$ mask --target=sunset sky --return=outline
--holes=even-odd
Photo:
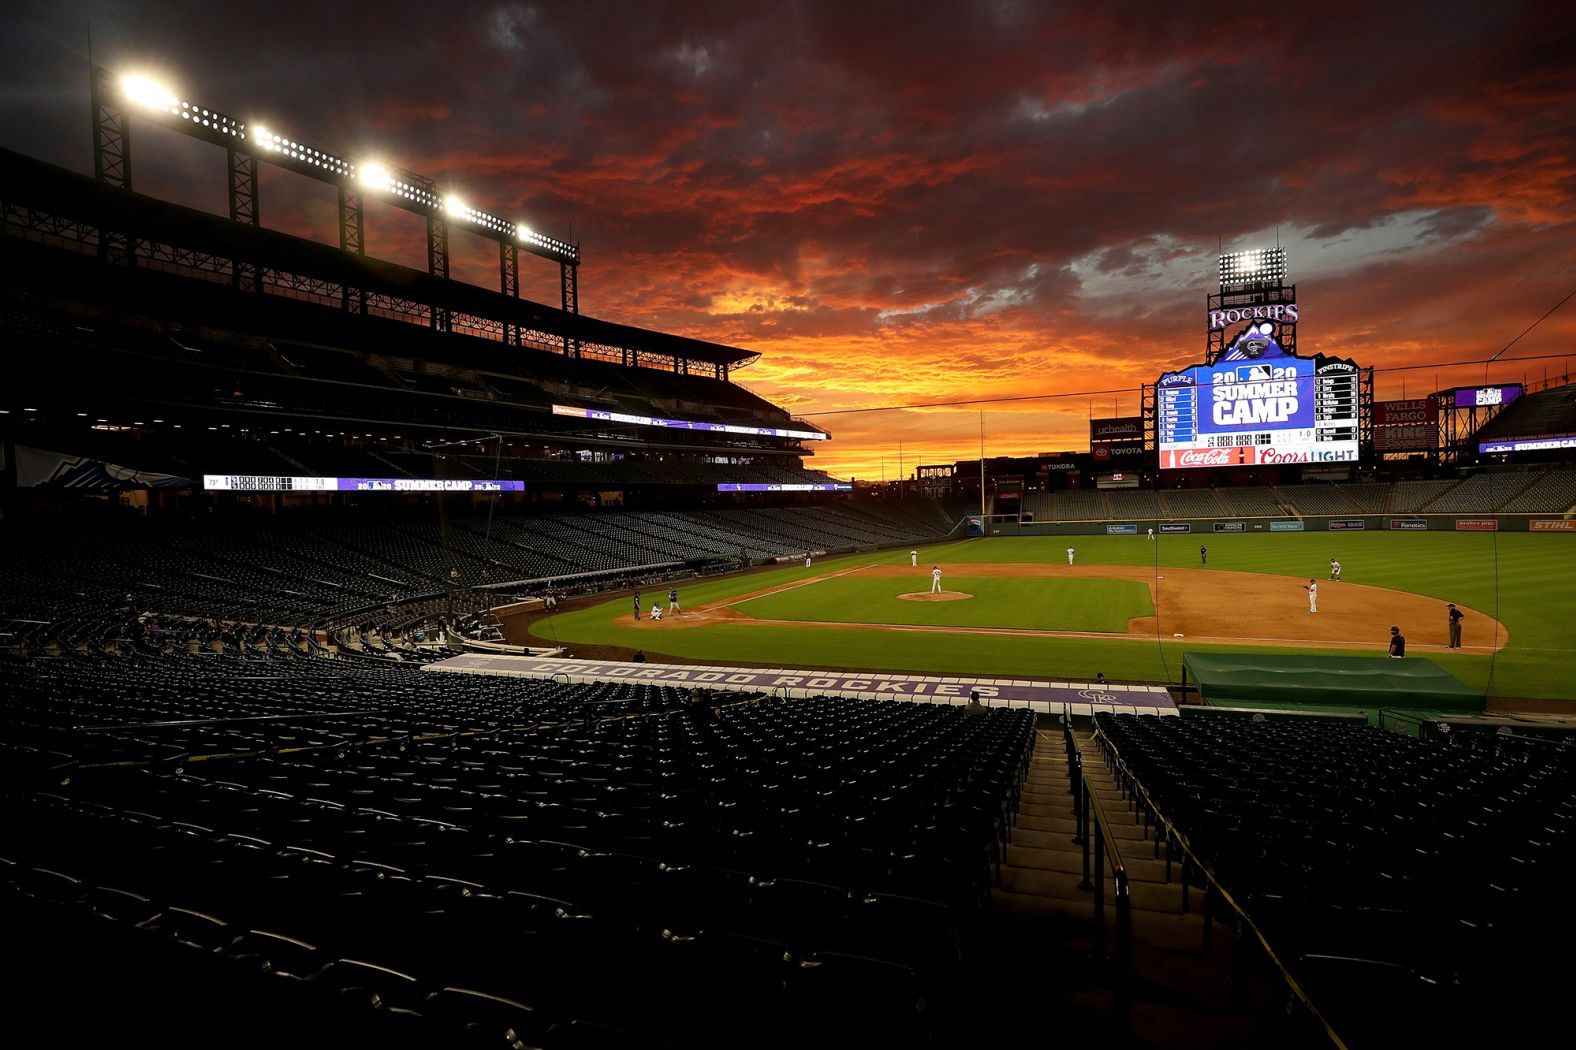
[[[1380,398],[1485,380],[1484,366],[1445,367],[1495,353],[1576,286],[1576,20],[1554,3],[1242,5],[798,2],[454,4],[19,3],[1,13],[0,145],[88,172],[87,25],[97,63],[159,75],[183,96],[327,149],[390,161],[427,174],[477,207],[582,244],[581,312],[754,349],[763,357],[735,379],[834,433],[814,463],[840,476],[896,477],[900,441],[905,468],[977,454],[978,408],[824,415],[832,409],[1065,392],[1081,396],[983,407],[990,455],[1086,448],[1088,417],[1137,411],[1140,383],[1203,359],[1206,302],[1219,250],[1284,244],[1301,306],[1300,347],[1379,366],[1439,366],[1378,373]],[[137,140],[138,188],[222,212],[223,153],[153,130]],[[1538,380],[1576,364],[1576,300],[1509,349],[1487,379]],[[265,225],[332,240],[334,199],[330,188],[275,171],[263,183]],[[368,210],[370,254],[423,266],[421,220],[378,206]],[[455,273],[494,284],[497,248],[477,238],[454,237]],[[541,260],[523,268],[524,294],[556,304],[557,268]]]

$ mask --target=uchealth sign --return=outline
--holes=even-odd
[[[1144,417],[1140,416],[1116,417],[1090,420],[1090,443],[1107,443],[1127,441],[1141,441],[1143,437]]]

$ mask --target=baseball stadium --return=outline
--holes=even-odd
[[[487,200],[357,146],[253,119],[222,82],[175,89],[135,68],[91,66],[89,172],[0,147],[0,332],[10,353],[0,396],[0,864],[12,1046],[165,1039],[214,1046],[543,1048],[1132,1046],[1352,1048],[1480,1045],[1557,1028],[1566,973],[1552,962],[1576,930],[1556,884],[1576,855],[1576,392],[1567,364],[1516,377],[1479,359],[1440,382],[1421,368],[1402,390],[1379,340],[1343,341],[1321,329],[1317,268],[1298,296],[1294,252],[1271,242],[1208,255],[1208,279],[1185,292],[1198,342],[1148,346],[1124,415],[1103,388],[1001,399],[1089,407],[1065,450],[1023,455],[987,432],[984,399],[949,401],[979,426],[948,458],[915,404],[887,417],[909,446],[891,480],[828,466],[847,416],[744,386],[772,352],[593,314],[575,235],[473,208]],[[329,237],[263,223],[289,192],[311,193]],[[219,204],[178,203],[147,188],[173,169]],[[403,222],[418,250],[410,265],[379,254]]]

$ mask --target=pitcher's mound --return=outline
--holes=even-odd
[[[973,595],[964,592],[944,591],[939,593],[919,592],[904,593],[897,596],[902,600],[929,602],[945,602],[971,599]]]

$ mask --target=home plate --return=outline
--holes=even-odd
[[[1174,637],[1180,638],[1184,637],[1184,633],[1176,632],[1178,633],[1174,633]]]

